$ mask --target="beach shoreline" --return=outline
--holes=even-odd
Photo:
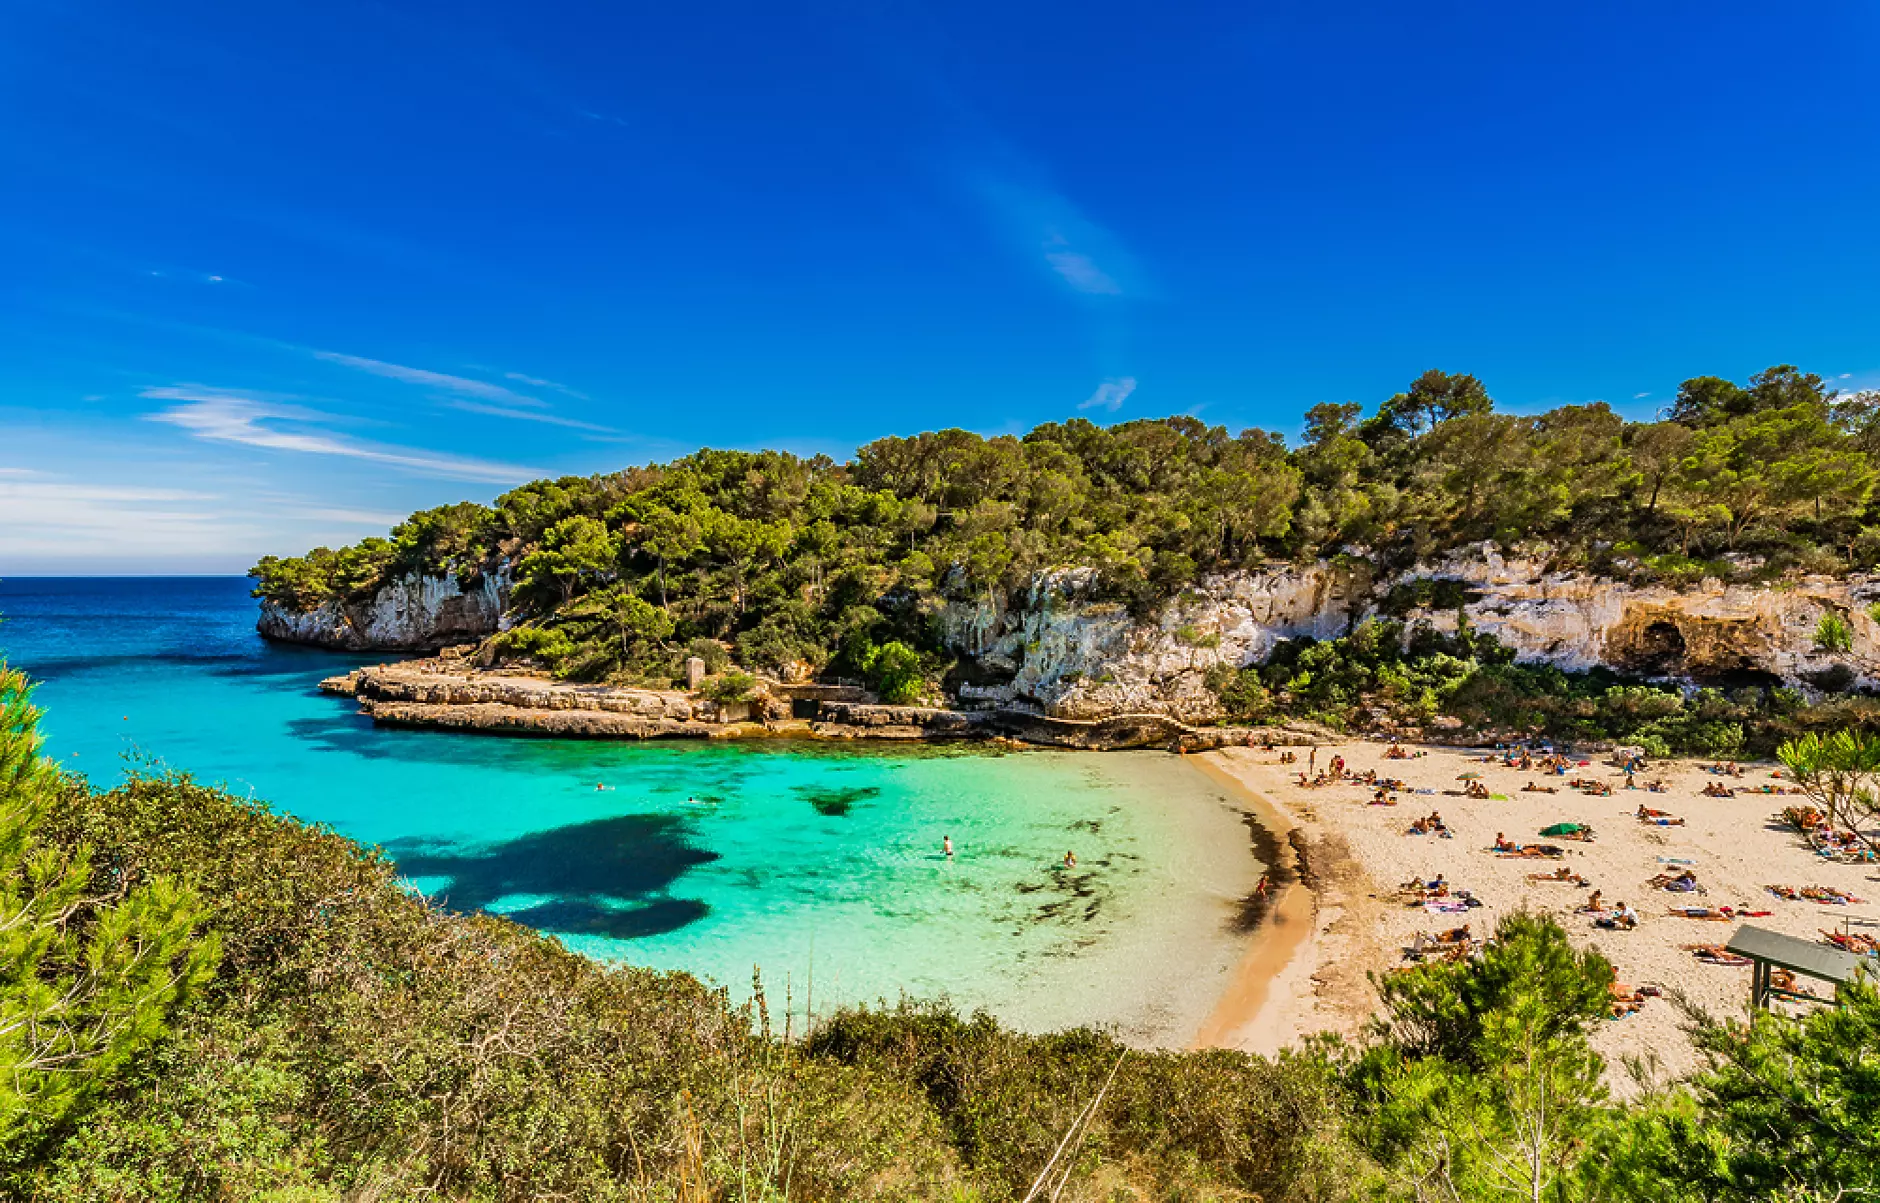
[[[1351,882],[1366,880],[1339,840],[1327,836],[1310,807],[1288,806],[1276,792],[1244,772],[1252,749],[1213,750],[1187,759],[1236,798],[1252,822],[1264,826],[1279,853],[1277,891],[1192,1046],[1199,1048],[1223,1048],[1270,1056],[1318,1031],[1355,1035],[1362,1022],[1361,999],[1346,975],[1337,972],[1340,960],[1334,953],[1350,940]]]
[[[1410,963],[1403,951],[1417,936],[1468,924],[1477,936],[1489,934],[1502,916],[1523,910],[1559,920],[1576,946],[1596,948],[1613,962],[1624,985],[1658,991],[1638,1010],[1597,1028],[1593,1046],[1607,1058],[1609,1085],[1622,1094],[1637,1088],[1620,1068],[1628,1057],[1646,1061],[1658,1075],[1687,1072],[1699,1064],[1673,994],[1716,1016],[1740,1016],[1747,1006],[1749,969],[1698,960],[1691,946],[1724,944],[1741,922],[1811,940],[1847,921],[1880,924],[1880,868],[1822,859],[1781,822],[1780,810],[1803,799],[1769,791],[1789,788],[1772,763],[1743,764],[1735,777],[1690,760],[1657,762],[1628,789],[1625,772],[1604,753],[1576,756],[1568,773],[1549,776],[1484,760],[1482,749],[1406,745],[1407,759],[1388,759],[1386,742],[1350,739],[1317,747],[1318,769],[1343,755],[1350,771],[1403,779],[1396,806],[1375,804],[1373,787],[1347,782],[1301,787],[1297,765],[1280,764],[1278,752],[1233,747],[1188,758],[1247,802],[1250,813],[1276,815],[1293,847],[1303,850],[1309,873],[1275,903],[1276,921],[1251,943],[1195,1044],[1269,1054],[1316,1031],[1358,1036],[1375,1006],[1371,977]],[[1456,914],[1436,914],[1399,896],[1400,883],[1438,876],[1483,904]],[[1496,837],[1530,845],[1542,829],[1562,821],[1591,826],[1593,842],[1562,841],[1558,858],[1533,859],[1496,853]],[[1623,900],[1641,915],[1636,930],[1605,930],[1584,909],[1594,889],[1608,907]],[[1765,886],[1827,886],[1863,900],[1842,906],[1777,898]],[[1699,888],[1674,894],[1652,886],[1653,879],[1689,868]],[[1453,838],[1407,834],[1414,821],[1438,810]],[[1473,773],[1490,797],[1465,797],[1461,776]],[[1688,905],[1732,913],[1706,921],[1680,913]],[[1637,818],[1639,807],[1668,812],[1664,822]],[[1562,869],[1585,880],[1584,886],[1550,876]],[[1706,788],[1737,790],[1734,796],[1707,796]],[[1662,793],[1644,789],[1646,780],[1662,781]]]

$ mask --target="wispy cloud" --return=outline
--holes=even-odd
[[[146,416],[149,420],[175,426],[202,440],[305,454],[341,457],[385,464],[422,474],[452,479],[515,485],[545,474],[526,467],[350,438],[321,428],[320,423],[336,420],[330,415],[292,404],[277,396],[190,385],[144,389],[143,398],[180,403]]]
[[[1116,280],[1097,265],[1088,254],[1070,249],[1068,241],[1054,231],[1047,235],[1044,244],[1044,254],[1047,264],[1075,290],[1083,293],[1103,295],[1122,295],[1122,289]]]
[[[1635,393],[1633,399],[1638,400],[1647,398],[1653,395],[1648,391]]]
[[[506,372],[502,374],[505,379],[532,387],[552,390],[577,399],[588,400],[588,395],[566,385],[550,380],[532,376],[517,372]]]
[[[390,529],[405,520],[406,515],[337,508],[311,508],[299,512],[306,518],[345,525]]]
[[[540,423],[572,429],[603,434],[619,434],[614,428],[564,417],[542,411],[522,409],[465,400],[454,400],[446,403],[450,408],[466,412]]]
[[[498,384],[359,356],[324,350],[314,350],[310,353],[317,359],[386,378],[499,403],[546,409],[545,402]]]
[[[1112,233],[1089,219],[1067,198],[1050,187],[1032,181],[1036,173],[1016,164],[1002,171],[976,173],[973,188],[992,220],[1014,244],[1039,261],[1076,293],[1100,296],[1122,296],[1136,291],[1134,260]]]
[[[1079,404],[1078,410],[1102,409],[1108,412],[1116,412],[1136,389],[1138,383],[1134,377],[1109,378],[1102,382],[1088,399]]]
[[[15,563],[30,557],[56,561],[107,551],[134,552],[141,555],[198,554],[212,551],[236,534],[251,534],[212,505],[216,495],[189,490],[75,483],[13,470],[0,470],[0,508],[9,520],[0,524],[0,555]]]

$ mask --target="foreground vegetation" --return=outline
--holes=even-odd
[[[1709,376],[1684,382],[1664,421],[1627,423],[1602,402],[1529,415],[1501,414],[1476,378],[1429,371],[1366,417],[1357,404],[1314,406],[1299,447],[1257,428],[1236,434],[1187,418],[1133,421],[1104,429],[1082,419],[1040,426],[1020,438],[949,430],[869,443],[848,464],[775,452],[702,451],[669,464],[527,484],[486,507],[468,502],[418,513],[382,539],[257,564],[257,594],[294,607],[359,600],[401,572],[455,574],[467,582],[507,564],[518,582],[511,608],[523,623],[492,650],[579,679],[673,679],[689,653],[769,671],[794,660],[836,675],[868,678],[896,701],[933,693],[953,666],[932,621],[942,603],[1020,592],[1038,571],[1071,564],[1095,569],[1099,593],[1141,609],[1180,592],[1204,572],[1327,556],[1383,576],[1482,539],[1530,548],[1560,567],[1670,583],[1873,567],[1880,561],[1875,452],[1880,450],[1880,394],[1838,396],[1817,376],[1779,365],[1740,385]]]
[[[1549,921],[1514,915],[1477,962],[1425,966],[1384,980],[1379,1023],[1355,1046],[1325,1040],[1270,1060],[1226,1052],[1131,1053],[1098,1032],[1024,1036],[934,1003],[842,1012],[804,1034],[774,1031],[760,1003],[742,1008],[684,975],[597,966],[499,917],[449,914],[402,890],[383,856],[180,776],[148,776],[103,793],[61,776],[37,756],[36,721],[20,674],[0,671],[0,927],[10,952],[0,989],[0,1194],[46,1201],[632,1200],[680,1203],[800,1200],[1302,1200],[1832,1200],[1880,1190],[1880,994],[1865,986],[1803,1023],[1765,1016],[1749,1026],[1692,1019],[1712,1067],[1687,1083],[1660,1083],[1627,1106],[1611,1102],[1586,1034],[1605,1018],[1612,968]]]

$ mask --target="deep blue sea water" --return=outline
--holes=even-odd
[[[805,742],[611,743],[519,739],[377,728],[315,685],[363,658],[268,643],[254,634],[255,605],[242,578],[0,579],[0,654],[38,679],[50,756],[106,786],[143,757],[388,849],[414,886],[459,907],[505,912],[597,957],[695,972],[744,994],[757,967],[774,999],[787,979],[799,1006],[812,973],[818,1012],[837,1002],[943,994],[1030,1027],[1104,1021],[1146,1040],[1185,1042],[1239,945],[1230,918],[1258,872],[1235,804],[1201,773],[1162,753],[1001,752],[979,747],[875,747]],[[938,850],[949,834],[957,850],[951,861]],[[1077,852],[1077,870],[1062,868],[1065,850]]]

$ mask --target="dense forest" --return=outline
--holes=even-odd
[[[500,917],[444,913],[402,887],[384,856],[178,775],[148,775],[99,793],[38,757],[37,718],[22,674],[0,669],[0,1065],[0,1195],[56,1203],[619,1200],[637,1203],[1016,1203],[1020,1200],[1317,1203],[1398,1200],[1713,1203],[1864,1198],[1880,1187],[1880,993],[1856,983],[1840,1006],[1799,1021],[1765,1015],[1748,1024],[1691,1016],[1708,1066],[1687,1081],[1648,1080],[1623,1105],[1610,1098],[1588,1033],[1607,1020],[1612,967],[1596,953],[1575,951],[1553,921],[1513,914],[1476,961],[1426,964],[1381,980],[1380,1017],[1359,1041],[1321,1039],[1272,1059],[1229,1052],[1131,1052],[1096,1031],[1026,1036],[930,1002],[820,1014],[807,1032],[681,975],[599,965]]]
[[[956,429],[868,443],[847,463],[780,453],[705,450],[671,463],[523,485],[487,506],[466,502],[417,513],[385,537],[256,565],[257,595],[297,608],[368,598],[383,580],[407,572],[454,574],[467,583],[504,565],[516,580],[512,609],[522,622],[489,650],[576,679],[670,682],[687,654],[767,672],[792,661],[838,676],[866,678],[895,701],[933,694],[951,665],[931,620],[941,603],[1019,590],[1040,570],[1067,565],[1094,567],[1102,594],[1143,610],[1212,571],[1328,557],[1389,574],[1485,539],[1537,554],[1553,564],[1635,581],[1772,580],[1793,572],[1840,572],[1880,565],[1880,393],[1838,394],[1819,377],[1782,364],[1739,384],[1709,376],[1685,381],[1659,421],[1629,422],[1600,402],[1523,416],[1499,411],[1478,379],[1431,370],[1366,414],[1358,404],[1319,404],[1307,412],[1299,446],[1265,430],[1228,431],[1184,416],[1101,427],[1080,419],[992,439]],[[1256,717],[1253,679],[1237,682],[1241,714]],[[1302,712],[1340,722],[1339,705],[1312,704]]]

